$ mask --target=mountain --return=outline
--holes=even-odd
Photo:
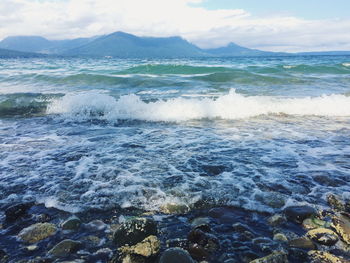
[[[46,54],[58,54],[70,49],[72,49],[84,45],[97,38],[98,37],[88,38],[80,38],[69,40],[48,40],[40,36],[14,36],[6,38],[0,42],[0,48],[13,50],[25,52],[34,52]]]
[[[237,44],[230,42],[227,46],[213,49],[205,49],[204,51],[209,54],[216,57],[225,57],[246,56],[269,56],[276,55],[274,56],[283,55],[287,55],[287,53],[268,52],[255,49],[251,49],[237,45]]]
[[[116,32],[99,38],[87,44],[64,52],[65,55],[80,56],[92,56],[96,57],[109,56],[123,58],[166,58],[189,57],[202,57],[207,55],[199,48],[185,40],[179,37],[155,38],[157,37],[137,37],[137,36],[122,32]]]
[[[40,57],[44,57],[46,56],[42,54],[34,53],[24,52],[11,50],[5,49],[0,49],[0,58],[31,58]]]

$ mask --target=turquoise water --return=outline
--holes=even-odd
[[[350,173],[350,57],[334,56],[309,57],[204,59],[189,60],[129,60],[107,59],[36,59],[0,60],[0,203],[34,200],[69,211],[79,211],[90,207],[109,208],[117,206],[159,210],[165,203],[177,203],[192,207],[199,201],[215,204],[233,205],[252,210],[272,212],[290,204],[305,203],[323,206],[328,192],[337,193],[349,199]]]

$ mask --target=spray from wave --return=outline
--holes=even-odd
[[[163,121],[184,121],[198,119],[237,119],[253,117],[261,115],[280,114],[306,116],[310,115],[319,116],[350,116],[350,97],[343,95],[334,95],[315,97],[293,98],[281,98],[261,96],[246,96],[237,93],[232,89],[228,94],[215,98],[175,98],[167,100],[160,100],[153,102],[145,102],[138,96],[133,94],[122,96],[118,99],[105,94],[91,93],[68,95],[54,101],[48,106],[47,113],[52,114],[62,114],[68,117],[88,119],[95,118],[111,121],[124,120]]]

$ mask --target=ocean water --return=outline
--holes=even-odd
[[[334,56],[305,57],[153,60],[91,59],[66,58],[0,60],[0,204],[28,201],[35,201],[74,213],[91,208],[110,209],[116,207],[131,207],[159,211],[166,204],[180,204],[191,209],[199,203],[210,205],[231,205],[254,211],[274,212],[293,204],[308,204],[323,207],[327,193],[336,193],[345,198],[350,198],[350,57]]]

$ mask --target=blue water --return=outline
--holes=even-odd
[[[88,208],[135,207],[150,210],[161,210],[166,203],[180,204],[191,209],[199,200],[211,205],[216,204],[233,205],[252,210],[273,212],[291,204],[306,203],[322,207],[329,191],[350,199],[350,57],[334,56],[311,57],[247,58],[179,60],[64,59],[60,58],[0,60],[0,203],[33,200],[73,212]]]

